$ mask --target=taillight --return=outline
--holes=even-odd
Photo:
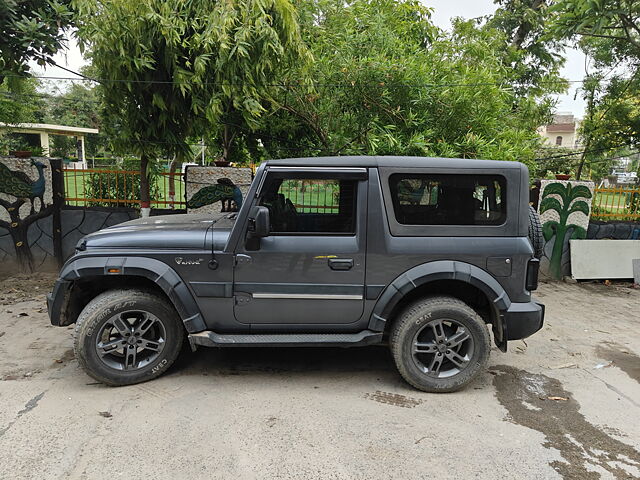
[[[526,285],[526,289],[529,291],[535,291],[538,287],[538,277],[540,261],[536,258],[531,258],[527,264]]]

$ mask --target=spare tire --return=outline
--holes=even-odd
[[[529,205],[529,219],[528,236],[533,248],[534,252],[534,256],[540,259],[543,253],[544,245],[544,239],[542,231],[542,227],[539,215],[533,207]]]

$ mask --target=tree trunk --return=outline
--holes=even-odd
[[[222,156],[222,161],[230,161],[230,157],[232,148],[232,143],[235,136],[236,132],[231,132],[228,125],[225,124],[223,129],[222,148],[223,151]]]
[[[564,241],[567,231],[567,227],[564,225],[558,225],[555,236],[549,268],[552,278],[558,280],[562,280],[562,257],[564,246]]]
[[[586,144],[584,145],[583,150],[578,167],[576,173],[576,181],[580,181],[582,173],[583,168],[585,163],[587,151],[589,150],[590,146],[590,136],[587,140]]]
[[[148,170],[149,158],[147,154],[142,154],[140,158],[140,197],[141,217],[148,217],[150,214],[150,190],[149,185]]]

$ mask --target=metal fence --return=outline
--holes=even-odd
[[[90,169],[84,169],[64,168],[65,201],[67,205],[82,206],[127,207],[139,208],[140,180],[140,172],[132,170]],[[183,176],[180,172],[161,172],[150,176],[150,186],[151,208],[185,208],[185,188]],[[174,192],[170,191],[170,178],[174,179]]]
[[[338,213],[339,209],[338,199],[339,191],[339,182],[332,180],[285,180],[281,185],[279,191],[286,198],[290,200],[298,212],[307,213]]]
[[[592,209],[591,218],[598,220],[635,220],[640,219],[640,189],[636,188],[612,187],[608,188],[596,188],[594,192],[594,196],[592,204]]]

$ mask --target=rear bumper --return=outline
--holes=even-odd
[[[526,338],[540,330],[543,326],[545,310],[544,305],[533,300],[527,303],[512,303],[505,313],[503,317],[505,324],[507,336],[507,340],[514,340]]]

